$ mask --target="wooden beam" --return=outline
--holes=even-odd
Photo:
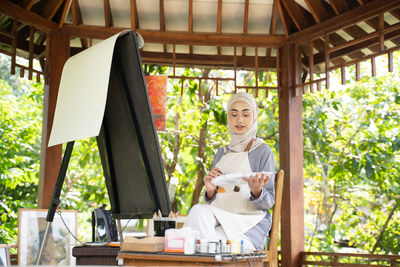
[[[374,77],[376,76],[376,64],[375,57],[372,57],[371,60],[371,76]]]
[[[177,65],[184,66],[200,66],[202,67],[209,66],[225,68],[232,68],[236,61],[237,68],[244,69],[254,69],[254,56],[237,56],[235,61],[235,56],[222,55],[218,56],[218,55],[190,54],[184,54],[176,53],[175,56],[171,53],[157,52],[151,52],[141,50],[141,57],[143,64],[159,64],[168,65],[172,66],[174,61]],[[263,57],[258,59],[258,66],[261,68],[276,69],[276,57]],[[83,51],[85,49],[78,47],[71,47],[70,52],[71,56]]]
[[[295,45],[286,44],[279,49],[281,71],[280,74],[280,82],[281,88],[279,100],[279,125],[280,159],[280,168],[285,171],[284,184],[284,189],[282,202],[281,227],[281,238],[282,266],[291,267],[297,267],[300,259],[300,252],[304,250],[304,208],[303,203],[304,199],[303,188],[303,144],[302,121],[302,93],[294,94],[295,84],[300,84],[301,78],[300,64],[294,65]]]
[[[312,22],[314,21],[310,21],[306,14],[307,13],[302,6],[301,6],[293,0],[281,0],[281,1],[285,7],[291,18],[295,24],[298,30],[304,29],[305,28],[314,23]]]
[[[374,37],[376,38],[368,39],[364,40],[360,42],[356,41],[352,41],[349,43],[353,45],[344,46],[342,49],[330,53],[330,58],[333,59],[341,57],[350,53],[353,53],[365,48],[368,48],[374,45],[378,45],[378,36]],[[384,34],[384,39],[386,40],[390,40],[394,38],[398,38],[400,35],[400,30],[395,30]],[[324,62],[324,55],[323,53],[319,53],[314,55],[314,64],[318,64]]]
[[[394,66],[393,63],[393,52],[389,52],[388,55],[388,70],[389,72],[393,72],[394,68],[392,67]]]
[[[329,52],[327,51],[329,50],[330,36],[328,35],[324,35],[324,45],[325,43],[324,55],[325,69],[326,89],[329,89],[330,85],[330,79],[329,66],[331,61]]]
[[[378,1],[374,1],[367,4],[351,10],[343,14],[334,17],[300,31],[293,33],[290,37],[290,41],[296,43],[302,43],[307,41],[307,40],[316,38],[325,34],[326,33],[330,33],[344,28],[357,23],[361,21],[364,21],[382,12],[390,10],[399,6],[400,4],[400,0],[380,0]]]
[[[160,30],[161,32],[165,32],[165,15],[164,4],[164,0],[159,0],[159,14],[160,26]],[[167,46],[165,43],[163,46],[163,51],[166,52],[167,52]]]
[[[51,21],[57,12],[64,1],[65,0],[48,0],[44,6],[42,12],[43,17],[44,17]]]
[[[242,34],[223,34],[219,35],[207,33],[192,33],[173,31],[168,31],[164,32],[147,30],[136,30],[144,39],[148,43],[156,43],[198,45],[223,46],[269,47],[278,47],[288,39],[284,36],[280,35],[265,35],[255,34],[247,35],[245,39]],[[100,39],[105,39],[125,29],[125,28],[114,27],[106,28],[99,26],[90,26],[80,25],[64,24],[63,31],[72,37]]]
[[[384,42],[384,36],[383,32],[385,25],[384,18],[384,14],[382,13],[379,14],[378,23],[379,41],[379,52],[381,52],[385,49]]]
[[[314,64],[313,59],[314,59],[313,54],[314,46],[313,48],[313,43],[312,39],[309,43],[309,73],[310,79],[309,79],[311,83],[310,86],[310,90],[312,94],[313,90],[313,85],[312,83],[314,79],[313,77],[314,75]]]
[[[10,42],[12,49],[11,68],[11,74],[14,75],[16,71],[16,65],[17,47],[17,40],[18,42],[17,33],[17,23],[19,23],[15,20],[13,20],[12,25],[12,36],[6,36],[11,38]]]
[[[60,17],[59,28],[61,28],[62,27],[65,21],[65,19],[69,10],[70,10],[72,0],[66,0],[63,10],[61,18]]]
[[[105,27],[108,27],[106,28],[113,26],[113,20],[112,16],[110,3],[109,0],[103,0],[104,12]]]
[[[343,29],[343,31],[350,35],[355,40],[361,39],[362,38],[369,35],[368,34],[368,33],[363,30],[362,28],[357,25],[352,25],[348,27]],[[369,47],[369,49],[373,51],[371,52],[378,52],[378,48],[373,46]],[[364,54],[362,51],[358,51],[358,53],[362,53],[361,57],[365,55]]]
[[[341,67],[341,84],[344,85],[346,84],[346,71],[345,67]]]
[[[278,9],[277,4],[278,6],[277,1],[274,1],[273,4],[271,18],[270,22],[269,33],[270,35],[274,35],[276,31],[277,13],[278,12],[277,9]],[[271,48],[267,48],[266,51],[266,55],[268,58],[271,54]]]
[[[235,59],[234,56],[222,55],[217,55],[183,54],[175,53],[175,63],[179,65],[183,65],[212,66],[225,68],[232,67]],[[152,64],[157,64],[172,65],[172,60],[173,56],[172,53],[155,52],[141,51],[141,58],[143,63]],[[236,63],[238,68],[250,69],[254,68],[254,56],[236,56]],[[276,57],[263,57],[258,59],[258,67],[261,68],[275,69],[276,65]]]
[[[23,0],[20,2],[20,6],[25,9],[28,10],[30,10],[32,7],[35,1],[36,0]]]
[[[311,12],[312,15],[317,23],[319,23],[331,17],[331,16],[324,7],[323,4],[323,2],[319,0],[305,0],[306,3]]]
[[[130,0],[130,5],[131,23],[131,29],[136,30],[140,28],[138,14],[136,2],[136,0]]]
[[[382,52],[376,53],[369,55],[363,57],[355,60],[345,62],[345,63],[339,65],[335,65],[329,68],[329,70],[334,70],[343,66],[350,66],[356,64],[357,62],[361,62],[365,61],[370,60],[375,57],[383,55],[390,52],[394,52],[400,50],[400,46],[395,46]]]
[[[80,8],[78,1],[79,0],[72,0],[71,7],[72,19],[73,25],[83,24],[83,21]],[[80,38],[81,44],[81,45],[83,48],[87,48],[88,47],[88,43],[86,38]]]
[[[222,30],[222,0],[218,0],[217,18],[217,23],[216,34],[219,35],[221,34]],[[218,47],[217,50],[218,55],[221,55],[221,47]]]
[[[249,7],[249,0],[245,0],[244,18],[243,25],[243,35],[246,36],[248,31],[248,23]],[[242,49],[242,55],[245,56],[246,54],[246,49],[244,46]]]
[[[34,40],[35,30],[32,26],[30,29],[29,46],[29,59],[28,57],[29,62],[29,66],[28,79],[31,80],[32,80],[33,70],[32,72],[33,68],[34,50],[35,38]]]
[[[8,35],[7,35],[0,33],[0,43],[1,43],[10,47],[11,50],[15,41],[15,48],[19,50],[28,51],[29,51],[30,42],[28,40],[24,40],[19,38],[14,38]],[[35,57],[40,54],[45,50],[45,47],[37,44],[34,44],[33,52]]]
[[[330,44],[334,46],[338,46],[343,44],[347,42],[347,41],[338,34],[335,32],[330,34]],[[356,58],[364,56],[365,55],[361,52],[359,51],[351,52],[352,51],[348,52],[348,56],[353,59]]]
[[[222,0],[218,0],[217,18],[217,23],[216,32],[217,34],[221,34],[222,28]]]
[[[193,32],[193,0],[189,0],[189,8],[188,13],[189,13],[188,18],[189,22],[188,20],[188,30],[191,35]],[[189,47],[189,53],[192,54],[193,52],[193,47],[191,44]]]
[[[280,0],[275,0],[274,3],[277,3],[277,6],[282,24],[285,34],[286,37],[288,37],[290,33],[289,28],[289,20],[285,14],[285,11],[284,11]]]
[[[50,147],[47,146],[53,121],[59,86],[62,70],[65,63],[69,56],[69,36],[60,31],[51,33],[46,43],[49,49],[49,56],[47,59],[50,63],[48,72],[49,74],[49,87],[45,86],[44,114],[42,136],[42,146],[39,181],[38,204],[38,208],[49,208],[51,202],[53,190],[54,189],[62,159],[62,145],[58,145]]]
[[[82,18],[79,5],[78,0],[72,0],[71,7],[71,11],[72,21],[73,25],[81,24],[82,22]]]
[[[347,4],[345,0],[329,0],[330,3],[333,9],[336,14],[337,15],[338,15],[345,12],[349,9]]]
[[[271,35],[275,35],[276,31],[277,19],[278,5],[277,1],[274,1],[273,4],[271,17],[269,30],[269,34]]]
[[[360,81],[361,76],[360,71],[360,64],[358,61],[355,65],[355,75],[356,81]]]
[[[334,9],[337,15],[338,14],[343,13],[349,10],[349,8],[344,0],[331,0],[332,4],[332,5],[336,5],[339,7],[334,6]],[[374,30],[379,31],[379,21],[377,17],[373,17],[369,19],[364,22],[366,23],[374,29]],[[391,40],[397,45],[399,45],[400,44],[400,40],[395,39]],[[396,17],[394,14],[396,13],[396,10],[393,10],[389,12]],[[384,27],[382,28],[389,26],[389,24],[388,24],[383,21],[384,25]],[[376,52],[378,51],[374,51],[372,52]],[[400,17],[397,18],[400,19]]]
[[[23,23],[34,27],[39,30],[47,33],[58,30],[58,24],[46,19],[39,15],[33,12],[27,10],[8,1],[0,1],[0,14],[10,17],[19,21]]]

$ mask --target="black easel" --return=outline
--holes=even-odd
[[[74,144],[74,140],[67,143],[66,151],[65,150],[62,162],[56,183],[53,193],[52,199],[47,215],[46,220],[47,222],[45,232],[41,244],[38,256],[35,265],[39,265],[44,248],[47,242],[48,234],[52,221],[53,223],[55,213],[57,208],[60,203],[60,199],[59,199],[63,184],[65,179],[66,173],[70,159]]]
[[[168,216],[171,209],[162,161],[161,152],[147,91],[137,39],[137,33],[130,31],[119,36],[115,44],[111,66],[106,104],[101,129],[96,141],[98,146],[111,207],[111,211],[117,220],[120,237],[120,242],[123,242],[122,229],[118,219],[132,219],[151,218],[156,210],[161,210],[162,216]],[[53,193],[52,200],[46,219],[47,223],[45,232],[35,265],[39,265],[57,207],[60,203],[59,199],[73,147],[74,141],[69,141],[67,145]]]

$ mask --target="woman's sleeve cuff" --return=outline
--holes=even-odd
[[[265,194],[264,188],[262,186],[260,196],[258,198],[254,196],[252,192],[250,190],[250,201],[258,202],[256,201],[261,200],[263,199],[263,195]]]

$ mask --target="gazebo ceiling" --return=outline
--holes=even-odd
[[[304,65],[308,65],[307,58],[311,51],[314,55],[313,60],[314,71],[323,71],[326,60],[325,49],[333,49],[328,61],[334,66],[338,66],[387,50],[400,46],[400,31],[398,26],[400,19],[400,1],[390,0],[159,0],[106,0],[100,1],[84,0],[3,0],[0,3],[0,50],[6,54],[12,54],[15,47],[17,54],[28,58],[30,49],[34,57],[40,60],[45,57],[46,33],[59,30],[64,31],[70,35],[71,55],[87,47],[124,29],[134,29],[142,35],[145,41],[142,51],[142,60],[146,63],[232,67],[235,60],[238,68],[253,68],[255,63],[254,56],[258,57],[258,68],[276,68],[276,48],[289,41],[299,45]],[[324,45],[326,34],[329,34],[328,46]]]

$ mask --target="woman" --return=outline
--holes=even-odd
[[[274,175],[268,176],[263,172],[270,172],[275,173],[275,160],[271,149],[261,138],[256,138],[258,109],[255,99],[249,93],[237,93],[231,97],[227,104],[228,128],[231,138],[229,145],[220,148],[214,157],[211,170],[203,180],[206,188],[205,197],[207,205],[198,204],[193,206],[184,225],[200,232],[201,238],[212,240],[243,240],[245,251],[263,250],[271,225],[271,216],[269,209],[274,205]],[[243,179],[236,184],[218,187],[212,183],[213,179],[222,174],[237,173],[248,173],[251,172],[258,172],[254,175]]]

